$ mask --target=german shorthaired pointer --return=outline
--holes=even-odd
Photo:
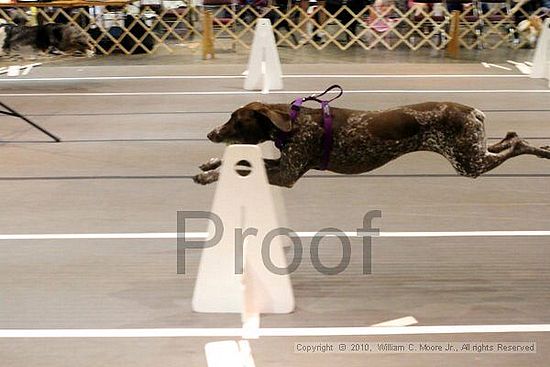
[[[373,170],[407,153],[418,151],[429,151],[441,154],[449,161],[460,175],[475,178],[495,168],[510,158],[525,154],[550,159],[550,147],[538,148],[530,145],[514,132],[510,132],[498,143],[488,146],[484,126],[484,114],[475,108],[451,102],[427,102],[381,111],[362,111],[338,108],[332,108],[333,124],[333,141],[326,170],[346,174],[357,174]],[[301,108],[298,118],[292,124],[288,104],[267,104],[253,102],[233,112],[229,121],[207,134],[210,140],[217,143],[238,144],[258,144],[263,142],[280,140],[281,133],[286,136],[284,144],[278,144],[282,156],[278,159],[264,159],[270,184],[291,188],[297,180],[309,170],[322,168],[324,128],[322,109]],[[199,168],[204,171],[194,177],[194,181],[201,184],[207,184],[217,181],[219,174],[217,169],[222,163],[219,158],[213,158]]]

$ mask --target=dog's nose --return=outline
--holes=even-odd
[[[216,143],[219,142],[219,133],[218,135],[217,130],[213,130],[207,134],[207,138],[211,141]]]

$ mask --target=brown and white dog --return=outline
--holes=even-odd
[[[498,143],[488,146],[484,126],[484,114],[475,108],[451,102],[427,102],[381,111],[365,111],[337,108],[332,108],[333,122],[333,142],[329,157],[327,171],[345,174],[358,174],[373,170],[407,153],[418,151],[431,151],[444,156],[460,175],[475,178],[495,168],[510,158],[525,154],[550,159],[550,147],[533,147],[511,131]],[[253,102],[233,112],[229,121],[207,134],[210,140],[217,143],[259,144],[265,141],[276,141],[282,132],[286,135],[286,143],[280,148],[281,156],[278,160],[265,159],[268,180],[273,185],[292,187],[296,181],[310,169],[320,169],[323,158],[323,144],[324,132],[322,110],[302,107],[295,123],[290,122],[289,105]],[[222,163],[219,158],[214,158],[199,167],[204,171],[193,178],[196,183],[206,184],[217,181],[219,174],[218,168]]]
[[[94,49],[85,33],[70,25],[53,23],[35,26],[28,26],[21,24],[4,23],[0,25],[0,55],[12,56],[12,52],[18,52],[25,48],[31,48],[33,52],[39,51],[44,52],[54,52],[59,51],[66,53],[84,54],[90,56],[94,54]]]
[[[517,28],[520,33],[527,39],[531,47],[534,47],[542,31],[543,27],[543,23],[540,17],[533,15],[519,23]]]

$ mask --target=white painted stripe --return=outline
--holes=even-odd
[[[486,67],[493,67],[509,71],[513,70],[507,67],[495,64],[490,63],[486,63],[487,66],[483,65]]]
[[[24,76],[29,74],[35,66],[36,67],[42,65],[42,63],[31,63],[33,64],[28,64],[23,66],[24,70],[21,75]]]
[[[432,326],[376,327],[322,327],[300,328],[259,328],[259,337],[297,337],[342,336],[394,335],[457,334],[484,333],[529,333],[550,332],[550,324],[512,324],[508,325],[454,325]],[[0,329],[0,338],[110,338],[173,337],[241,337],[243,332],[242,328],[150,328],[146,329]]]
[[[514,65],[521,73],[526,75],[530,75],[531,71],[531,67],[523,63],[518,62],[511,60],[507,60],[508,63]]]
[[[379,323],[372,325],[372,327],[399,327],[413,325],[418,323],[418,321],[412,316],[406,316],[408,317],[404,317]]]
[[[68,97],[75,96],[80,97],[91,96],[95,97],[108,96],[186,96],[223,95],[261,95],[260,91],[172,91],[167,92],[98,92],[90,93],[86,92],[80,93],[1,93],[0,97]],[[477,93],[489,94],[502,93],[508,94],[515,93],[541,93],[545,94],[550,93],[549,89],[510,89],[494,90],[490,89],[486,90],[422,90],[346,90],[345,94],[394,94],[398,93],[407,94],[414,94],[433,93],[437,94],[448,93],[470,94]],[[288,94],[307,95],[324,91],[270,91],[270,94],[279,94],[284,95]]]
[[[90,233],[58,234],[8,234],[0,235],[0,240],[63,240],[86,239],[174,239],[178,238],[178,233],[171,232],[151,233]],[[372,237],[401,238],[430,237],[538,237],[550,237],[550,231],[451,231],[445,232],[441,231],[425,232],[388,232],[372,233]],[[185,238],[191,240],[203,240],[208,238],[208,232],[186,232]],[[353,231],[341,232],[348,237],[360,237],[369,235],[369,232],[359,233]],[[297,236],[301,238],[311,238],[317,235],[317,232],[296,232]],[[327,235],[341,235],[341,233],[328,233]],[[180,237],[183,237],[183,233],[179,233]]]
[[[165,232],[163,233],[93,233],[71,234],[20,234],[0,235],[0,240],[55,240],[78,239],[177,239],[177,233],[169,232]],[[192,239],[199,239],[206,238],[207,232],[197,232],[186,234],[187,238]]]
[[[288,74],[283,76],[283,78],[382,78],[386,79],[415,78],[525,78],[525,75],[513,74],[338,74],[340,75],[332,74],[308,74],[296,75]]]
[[[422,79],[427,78],[517,78],[525,78],[525,75],[515,74],[400,74],[325,74],[287,74],[282,77],[288,79],[383,79],[413,79],[418,78]],[[245,75],[160,75],[156,76],[102,76],[80,77],[53,77],[21,78],[16,80],[17,82],[44,81],[92,81],[115,80],[184,80],[207,79],[245,79]],[[14,80],[4,79],[0,79],[0,82],[14,82]]]
[[[453,232],[384,232],[380,232],[380,237],[518,237],[541,236],[550,236],[550,231],[457,231]]]

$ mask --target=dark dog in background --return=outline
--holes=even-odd
[[[514,132],[510,132],[500,142],[488,146],[484,126],[485,115],[475,108],[451,102],[428,102],[381,111],[365,111],[337,108],[331,108],[333,119],[333,146],[329,154],[328,171],[345,174],[357,174],[373,170],[405,154],[417,151],[428,151],[437,153],[445,157],[460,175],[475,178],[493,169],[512,157],[527,154],[550,159],[550,147],[534,147],[523,140]],[[276,141],[284,133],[286,142],[282,146],[280,159],[264,159],[269,182],[274,185],[290,187],[310,169],[320,169],[324,153],[323,141],[324,135],[322,110],[302,107],[295,123],[291,122],[288,104],[267,104],[253,102],[233,112],[229,121],[207,134],[210,140],[217,143],[238,144],[257,144],[267,141]],[[214,158],[200,167],[204,172],[195,176],[194,181],[201,184],[208,184],[217,180],[219,176],[218,168],[222,163],[219,158]]]
[[[266,0],[238,0],[240,7],[249,6],[256,11],[255,12],[248,9],[239,11],[239,15],[243,22],[250,24],[254,22],[258,17],[258,13],[262,15],[260,17],[269,19],[275,31],[274,35],[277,42],[283,37],[289,38],[294,44],[298,44],[297,38],[291,27],[291,23],[285,18],[282,17],[285,14],[289,15],[293,22],[299,23],[299,13],[289,14],[290,5],[287,0],[273,0],[270,7],[270,2]],[[283,34],[284,30],[287,34]]]
[[[274,32],[275,38],[278,43],[281,34],[284,37],[290,38],[294,44],[298,44],[298,40],[296,36],[296,31],[294,33],[288,20],[282,18],[281,14],[288,14],[289,8],[288,1],[276,0],[275,4],[277,7],[278,11],[271,9],[262,17],[268,18],[273,26],[278,32]],[[296,24],[300,23],[299,22],[299,17],[295,17]],[[287,35],[286,36],[282,34],[282,31],[285,31]]]
[[[25,48],[31,48],[33,52],[56,52],[82,54],[89,56],[93,55],[93,48],[89,41],[88,36],[76,28],[65,24],[52,23],[35,26],[25,26],[26,20],[21,18],[15,18],[16,23],[6,23],[0,24],[0,44],[1,50],[0,55],[6,55],[10,56],[13,52],[18,52]]]

